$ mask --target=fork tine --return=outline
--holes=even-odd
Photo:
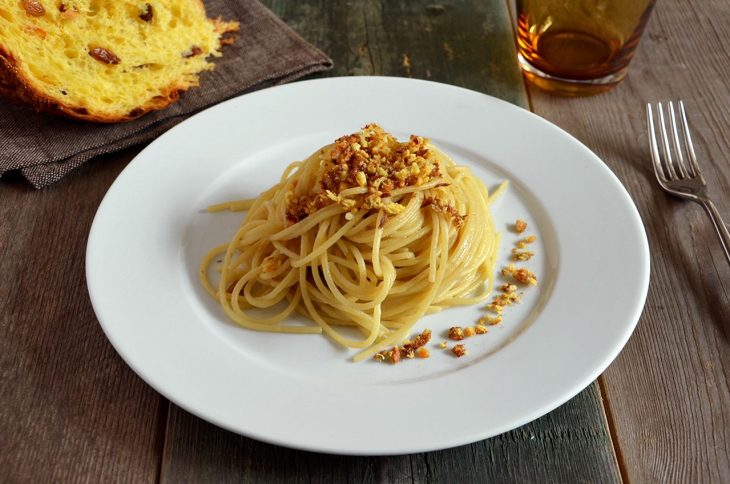
[[[647,103],[647,119],[649,132],[650,152],[654,167],[655,175],[660,183],[666,180],[666,176],[662,165],[657,140],[656,131],[654,123],[654,118],[651,103]]]
[[[679,178],[683,179],[687,177],[688,173],[685,167],[685,163],[682,146],[680,143],[677,126],[674,106],[672,101],[669,100],[668,107],[671,123],[671,132],[675,148],[676,160],[675,167],[678,171]]]
[[[690,165],[693,175],[699,178],[704,182],[704,180],[697,161],[689,128],[685,110],[683,101],[679,100],[679,109],[681,118],[683,137],[684,137],[686,150],[690,161]]]
[[[675,172],[674,165],[669,144],[669,140],[666,129],[666,125],[663,106],[661,102],[657,103],[657,107],[659,118],[659,128],[661,139],[661,143],[663,150],[667,175],[670,180],[677,180],[677,173]]]

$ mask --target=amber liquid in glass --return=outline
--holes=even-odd
[[[624,77],[656,0],[517,0],[517,25],[518,49],[524,72],[531,81],[548,90],[573,94],[591,93],[610,89]]]

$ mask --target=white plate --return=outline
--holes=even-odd
[[[92,303],[105,333],[124,360],[151,386],[181,407],[214,424],[260,440],[297,448],[334,453],[380,455],[429,451],[477,441],[523,425],[567,401],[594,380],[618,354],[634,328],[643,307],[649,280],[648,246],[642,223],[629,195],[608,168],[582,144],[552,124],[520,108],[476,92],[437,83],[393,78],[357,77],[300,82],[245,95],[206,110],[167,132],[141,152],[118,177],[102,202],[91,229],[87,251],[87,280]],[[196,281],[199,260],[213,246],[229,240],[241,220],[241,214],[209,214],[202,211],[208,204],[229,199],[255,196],[276,181],[287,164],[370,122],[376,122],[402,139],[413,132],[430,138],[459,163],[469,165],[491,188],[507,177],[512,186],[494,208],[495,222],[504,235],[499,264],[505,264],[517,235],[506,229],[517,217],[528,220],[529,232],[538,235],[537,256],[528,263],[541,280],[538,288],[527,290],[522,303],[505,311],[504,323],[465,341],[471,353],[460,360],[431,344],[431,358],[391,365],[372,362],[352,363],[347,352],[320,335],[285,335],[248,331],[231,324]],[[437,344],[448,326],[472,324],[484,312],[483,307],[452,308],[423,319],[415,329],[433,328]]]

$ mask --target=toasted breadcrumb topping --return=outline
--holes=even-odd
[[[428,145],[428,139],[412,134],[407,142],[400,142],[376,124],[368,124],[359,132],[339,138],[331,150],[321,152],[323,167],[318,179],[316,192],[296,197],[292,194],[288,204],[287,217],[290,223],[296,223],[325,206],[338,202],[348,213],[356,213],[361,210],[379,209],[393,216],[404,210],[404,206],[390,200],[392,190],[409,186],[419,186],[441,177],[440,167]],[[365,188],[367,192],[342,198],[341,192],[352,188]]]
[[[517,285],[507,283],[500,286],[500,291],[504,292],[505,293],[512,293],[516,292],[517,288]]]
[[[438,213],[444,213],[450,215],[454,223],[457,227],[461,227],[463,225],[466,215],[460,215],[454,206],[443,202],[442,200],[430,197],[426,197],[421,207],[428,207]]]
[[[520,250],[516,248],[512,250],[512,254],[511,259],[515,261],[527,261],[531,259],[535,255],[534,252],[529,251],[525,250]]]
[[[514,279],[522,284],[537,285],[537,278],[533,272],[525,268],[519,268],[513,275]]]
[[[483,318],[478,321],[477,326],[469,326],[464,328],[457,326],[449,328],[448,337],[452,340],[460,341],[473,336],[487,333],[488,331],[484,324],[487,321]],[[440,344],[440,348],[446,348],[447,342],[445,341]]]
[[[400,362],[403,358],[412,359],[416,357],[421,358],[427,358],[429,354],[427,349],[423,348],[431,339],[432,333],[430,329],[426,329],[414,338],[407,340],[400,346],[395,346],[389,350],[382,351],[373,355],[373,359],[381,362],[388,361],[393,364]],[[425,350],[425,353],[419,350]]]
[[[386,355],[389,361],[393,364],[394,364],[398,363],[401,359],[401,354],[400,349],[396,346],[386,352]]]
[[[521,294],[517,293],[518,285],[508,282],[499,286],[500,293],[496,294],[485,308],[496,315],[485,315],[479,319],[478,324],[496,325],[502,322],[502,316],[504,308],[520,302]],[[500,270],[503,277],[510,277],[522,285],[537,285],[537,279],[534,273],[525,268],[519,268],[512,263]],[[533,236],[528,236],[524,241],[534,242],[537,239]],[[513,248],[513,253],[517,252]]]
[[[486,324],[490,325],[494,325],[498,324],[502,322],[502,316],[500,315],[494,316],[488,315],[486,315],[479,319],[479,324],[481,325]]]
[[[461,357],[466,355],[468,354],[468,350],[466,348],[464,344],[456,344],[451,350],[453,354],[457,357]]]
[[[416,336],[413,340],[409,340],[404,343],[403,347],[407,349],[411,349],[415,350],[426,345],[430,341],[432,334],[431,329],[425,329],[422,333]]]
[[[538,283],[536,275],[531,271],[525,268],[519,268],[512,264],[510,264],[506,268],[501,269],[501,274],[506,277],[511,276],[513,279],[521,284],[528,285],[537,285]]]
[[[452,340],[463,340],[465,336],[463,328],[458,326],[455,326],[450,328],[448,334],[448,338]]]
[[[486,308],[490,311],[500,314],[503,312],[503,306],[495,303],[496,302],[492,302],[488,304],[487,304]]]
[[[521,240],[517,241],[515,244],[516,248],[520,249],[524,249],[526,248],[528,244],[534,243],[537,239],[538,238],[534,235],[530,235]]]
[[[517,267],[513,264],[509,264],[508,266],[501,269],[501,275],[507,277],[512,275],[517,269]]]

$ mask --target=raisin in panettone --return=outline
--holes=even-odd
[[[238,23],[208,18],[201,0],[0,0],[0,93],[26,103],[39,110],[58,113],[90,121],[115,122],[136,118],[149,111],[164,108],[177,100],[181,91],[198,85],[198,73],[214,68],[208,57],[220,57],[225,34],[238,30]]]

